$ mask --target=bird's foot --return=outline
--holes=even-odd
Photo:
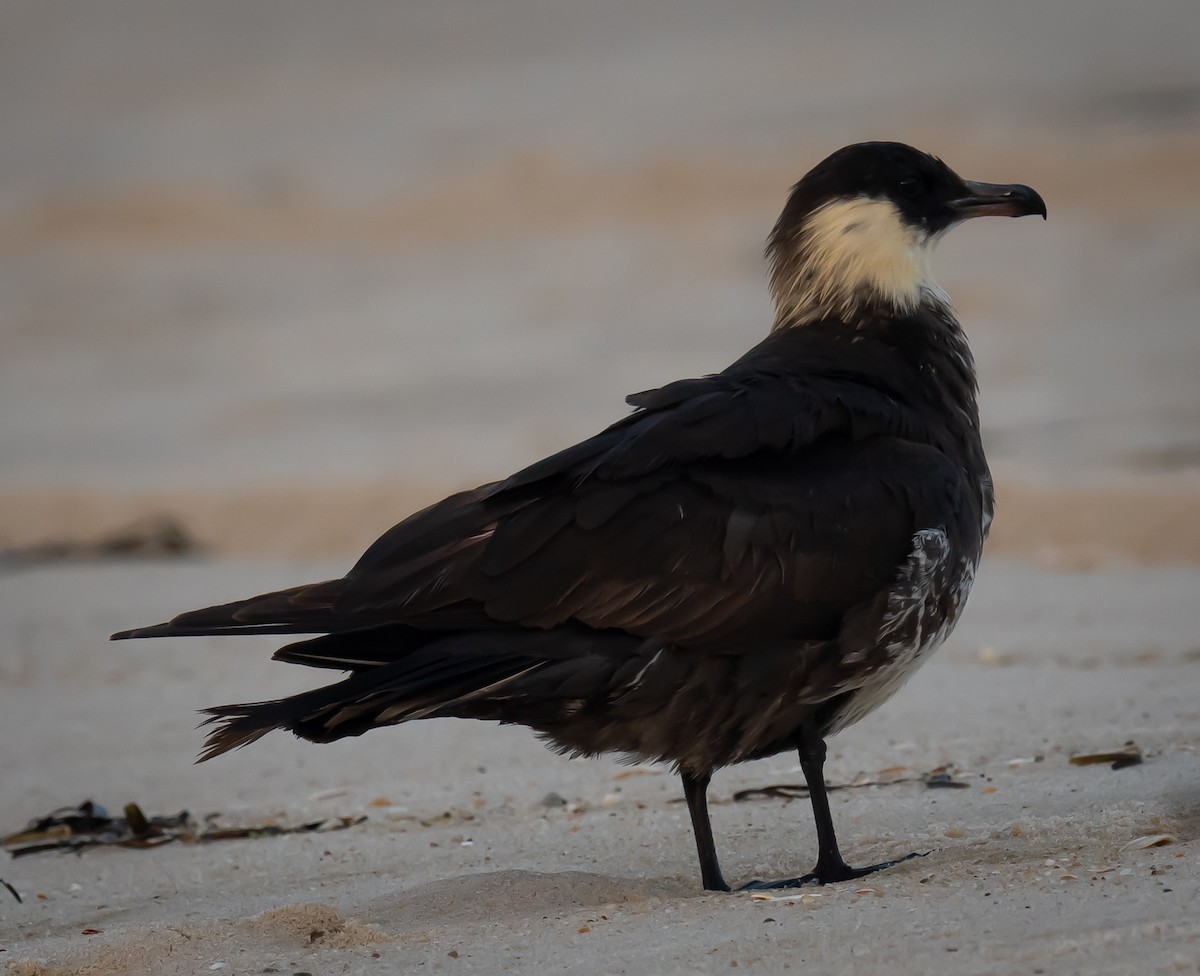
[[[752,880],[739,887],[737,891],[755,891],[799,888],[808,885],[822,885],[858,879],[915,858],[928,856],[928,852],[913,852],[903,857],[860,868],[853,868],[846,864],[840,858],[828,864],[819,864],[813,872],[797,878],[770,881]]]

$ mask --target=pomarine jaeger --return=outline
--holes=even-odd
[[[280,661],[349,672],[338,682],[284,699],[211,708],[205,760],[284,728],[309,741],[326,742],[417,719],[447,716],[527,725],[563,754],[611,754],[670,763],[682,778],[706,889],[725,890],[706,807],[709,778],[720,767],[796,749],[809,787],[819,839],[816,867],[807,875],[742,887],[782,887],[853,879],[897,862],[850,868],[839,851],[823,779],[826,737],[862,718],[890,697],[951,631],[967,599],[993,512],[993,486],[981,442],[973,358],[948,300],[929,275],[930,248],[952,225],[979,215],[1047,215],[1043,199],[1028,186],[966,182],[939,160],[903,144],[878,142],[848,146],[821,162],[793,187],[767,244],[775,319],[768,336],[725,370],[628,397],[633,412],[606,429],[507,478],[445,499],[407,518],[378,538],[346,576],[182,614],[165,624],[122,632],[114,639],[223,634],[322,635],[277,650]]]

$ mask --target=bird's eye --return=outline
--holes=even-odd
[[[920,191],[920,184],[918,180],[914,179],[906,179],[899,182],[899,190],[903,196],[911,198],[917,196]]]

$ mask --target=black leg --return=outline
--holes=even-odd
[[[813,726],[807,723],[801,728],[797,743],[800,761],[812,803],[818,839],[818,862],[813,872],[802,877],[772,882],[752,881],[743,886],[741,890],[754,889],[793,888],[808,884],[824,884],[856,879],[923,855],[915,852],[895,860],[887,861],[862,868],[853,868],[846,864],[839,850],[832,818],[823,771],[826,755],[825,742]]]
[[[818,861],[813,873],[814,879],[820,884],[851,879],[860,875],[846,864],[840,852],[833,823],[823,771],[827,751],[825,741],[807,723],[801,730],[798,745],[799,758],[808,788],[814,815],[818,840]]]
[[[722,875],[714,843],[708,811],[706,793],[712,775],[707,772],[697,777],[685,772],[680,772],[697,847],[704,890],[729,891],[729,887]]]

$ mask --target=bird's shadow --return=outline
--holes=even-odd
[[[677,879],[632,880],[580,871],[546,872],[512,869],[459,876],[425,883],[370,899],[355,914],[379,924],[395,924],[408,931],[481,921],[495,922],[507,918],[555,915],[612,904],[627,906],[642,903],[648,906],[664,901],[705,894],[696,883]]]

